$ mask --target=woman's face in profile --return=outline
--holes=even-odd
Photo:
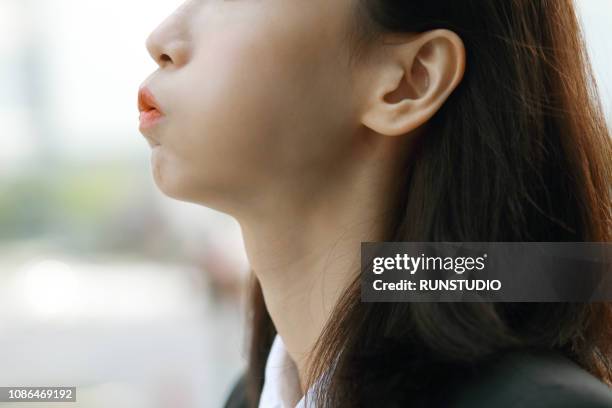
[[[356,123],[354,114],[352,76],[348,63],[347,29],[352,22],[353,0],[189,0],[157,27],[147,39],[147,49],[160,67],[142,84],[152,93],[164,115],[156,124],[141,130],[153,146],[152,167],[156,184],[166,195],[182,200],[196,202],[231,213],[245,206],[252,208],[278,199],[278,194],[311,191],[349,153],[351,132]]]

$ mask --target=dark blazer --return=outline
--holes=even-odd
[[[495,362],[484,367],[474,376],[458,375],[459,381],[453,381],[453,384],[441,383],[436,393],[441,396],[435,398],[438,402],[432,405],[436,407],[463,408],[525,408],[530,407],[557,408],[601,408],[612,407],[612,389],[569,359],[557,353],[510,352]],[[233,387],[224,408],[247,408],[245,389],[245,378],[243,375]],[[411,407],[408,401],[406,404],[393,405]],[[383,407],[377,404],[376,408]]]

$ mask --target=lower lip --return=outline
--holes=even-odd
[[[155,109],[153,109],[148,111],[144,111],[140,113],[140,129],[146,129],[150,128],[154,126],[163,118],[163,114]]]

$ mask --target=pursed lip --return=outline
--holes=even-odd
[[[155,126],[164,116],[164,114],[160,106],[152,92],[145,86],[144,86],[139,89],[138,96],[138,109],[140,113],[140,125],[139,129],[145,136],[153,141],[153,144],[159,144],[158,140],[152,139],[151,134],[145,134],[145,132]]]

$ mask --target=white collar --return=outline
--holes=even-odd
[[[281,337],[277,334],[273,342],[266,362],[264,383],[259,404],[259,408],[306,408],[305,399],[302,395],[300,387],[298,373],[296,365],[287,352]],[[314,408],[312,401],[313,397],[311,388],[307,392],[309,402],[308,407]]]

